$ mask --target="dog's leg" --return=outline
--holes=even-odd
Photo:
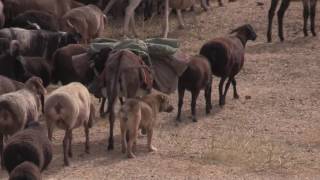
[[[137,157],[133,154],[133,146],[135,141],[137,137],[137,132],[138,130],[136,129],[132,129],[134,130],[128,130],[130,131],[126,133],[129,133],[129,138],[127,148],[127,154],[128,158],[133,158]]]
[[[121,121],[123,121],[121,118],[120,122],[121,136],[122,154],[123,152],[124,154],[127,150],[127,146],[126,133],[127,133],[126,130],[127,132],[125,125],[125,123]]]
[[[156,148],[152,146],[152,142],[153,130],[151,127],[149,130],[148,128],[147,135],[147,140],[148,148],[149,152],[153,152],[158,150]]]

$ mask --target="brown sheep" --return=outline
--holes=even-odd
[[[242,68],[244,63],[244,57],[246,44],[248,40],[256,40],[257,36],[252,26],[248,24],[235,28],[231,33],[235,33],[235,36],[219,38],[213,39],[203,45],[200,51],[200,54],[206,57],[209,61],[211,65],[212,73],[217,76],[221,78],[219,85],[219,102],[220,106],[225,105],[225,98],[231,82],[234,89],[234,98],[238,99],[239,97],[238,93],[237,93],[235,76],[237,75]],[[228,81],[223,92],[224,81],[228,78]]]
[[[47,97],[44,108],[44,112],[48,129],[48,136],[51,141],[54,126],[65,130],[65,134],[63,142],[64,163],[67,167],[69,164],[69,157],[72,157],[72,150],[71,146],[72,142],[72,130],[80,126],[84,126],[86,139],[85,146],[85,152],[89,154],[89,128],[91,128],[93,124],[95,111],[87,88],[80,83],[74,82],[59,88],[54,91]]]
[[[31,77],[25,84],[24,88],[17,91],[1,95],[0,98],[0,153],[2,153],[3,147],[3,135],[11,135],[17,132],[25,127],[29,119],[38,120],[41,110],[41,105],[43,105],[44,96],[47,90],[43,87],[41,78],[36,77]]]
[[[44,126],[40,125],[40,123],[35,121],[30,116],[29,122],[26,128],[17,133],[10,137],[8,142],[4,149],[3,156],[3,164],[7,171],[10,173],[22,163],[26,161],[32,162],[41,171],[45,170],[48,166],[52,159],[52,145],[48,138],[46,134],[46,130]]]
[[[183,104],[183,100],[184,94],[186,89],[190,91],[191,91],[192,97],[191,107],[192,115],[192,119],[195,123],[197,121],[196,114],[196,101],[201,89],[205,89],[206,111],[207,115],[208,114],[212,108],[211,99],[212,74],[209,62],[208,62],[207,58],[206,58],[202,56],[194,56],[196,57],[192,57],[189,63],[188,67],[179,79],[178,86],[178,98],[179,96],[178,104],[178,108],[177,121],[181,121],[180,117],[181,113],[181,109]]]
[[[80,8],[75,8],[69,11],[62,17],[61,24],[61,30],[68,32],[76,32],[81,34],[82,38],[82,43],[88,44],[86,43],[90,42],[90,40],[98,37],[101,36],[104,31],[107,21],[106,17],[103,13],[97,6],[93,5],[86,5],[88,6],[78,7]]]

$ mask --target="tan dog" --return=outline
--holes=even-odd
[[[136,98],[128,99],[121,108],[119,112],[121,135],[122,151],[123,153],[127,152],[127,156],[130,158],[134,158],[135,156],[132,151],[135,147],[137,136],[140,127],[146,130],[148,143],[147,144],[150,152],[158,150],[153,147],[151,142],[153,133],[153,128],[156,121],[156,117],[159,112],[170,112],[173,110],[173,106],[169,102],[168,96],[164,94],[157,93],[155,94],[151,94],[147,95],[140,99],[134,99]]]

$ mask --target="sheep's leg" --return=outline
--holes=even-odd
[[[169,0],[165,0],[165,6],[164,21],[164,26],[163,37],[166,38],[168,37],[169,29],[169,19],[171,8],[170,10],[169,4]]]
[[[47,127],[48,125],[48,137],[50,141],[52,141],[53,133],[53,125],[51,124],[50,126],[48,123]]]
[[[136,130],[132,130],[128,132],[129,134],[129,138],[127,148],[127,154],[128,158],[135,158],[135,154],[134,156],[132,149],[133,151],[133,146],[135,141],[137,137],[137,130],[135,129]]]
[[[69,152],[69,131],[71,130],[67,130],[66,129],[65,134],[63,141],[63,146],[64,160],[64,164],[65,166],[69,166],[70,162],[69,164],[68,150]]]
[[[272,26],[273,16],[274,18],[276,8],[278,4],[279,0],[272,0],[270,8],[268,14],[268,25],[267,36],[268,42],[271,42],[272,40]]]
[[[177,13],[179,24],[179,29],[184,29],[185,27],[185,23],[183,19],[182,14],[180,9],[175,10],[177,11]]]
[[[207,86],[205,90],[205,94],[206,106],[206,113],[209,114],[212,108],[211,97],[212,85],[212,81],[210,81],[210,82]]]
[[[106,16],[107,14],[111,9],[114,4],[117,0],[110,0],[106,7],[103,11]]]
[[[218,0],[218,3],[221,8],[223,5],[222,0]],[[209,0],[207,0],[207,3],[209,7],[210,5]]]
[[[85,131],[85,138],[86,136],[85,143],[85,151],[88,155],[90,152],[90,146],[89,131],[89,127],[87,123],[84,127]]]
[[[236,83],[237,85],[235,78],[233,77],[231,81],[233,86],[233,90],[234,92],[233,96],[235,99],[239,99],[239,96],[237,92]]]
[[[126,13],[124,23],[124,30],[123,34],[125,37],[128,33],[130,20],[132,20],[133,15],[134,17],[134,12],[136,8],[137,8],[141,1],[142,0],[131,0],[129,3],[128,7],[126,9]]]
[[[282,2],[279,9],[278,14],[278,33],[280,34],[278,34],[281,41],[281,42],[284,41],[283,28],[283,18],[285,13],[289,6],[291,1],[289,0],[282,0]]]
[[[314,37],[315,35],[316,37],[315,24],[316,8],[317,4],[317,0],[311,0],[310,3],[310,7],[311,5],[310,10],[310,15],[311,27],[311,31]]]
[[[151,127],[149,130],[148,128],[147,135],[147,143],[149,152],[152,152],[157,151],[157,147],[156,149],[153,145],[152,147],[152,142],[153,130]]]
[[[226,84],[224,94],[223,93],[223,98],[222,105],[225,105],[225,101],[227,93],[231,83],[232,79],[233,78],[229,78]]]
[[[0,134],[0,160],[2,170],[4,167],[4,163],[2,157],[4,145],[4,138],[3,134]]]
[[[68,153],[69,157],[73,158],[72,157],[73,155],[72,152],[72,141],[73,137],[72,130],[70,130],[69,133],[69,146]]]
[[[224,83],[226,79],[226,77],[222,77],[220,80],[219,85],[219,105],[222,106],[224,105],[223,90]]]
[[[177,121],[181,121],[181,110],[183,105],[183,101],[185,90],[185,89],[179,86],[178,87],[178,111],[176,119]]]
[[[196,102],[200,92],[200,90],[195,90],[197,91],[192,92],[192,97],[191,106],[192,116],[192,120],[193,122],[197,122],[196,111]]]
[[[207,0],[201,0],[201,6],[206,12],[208,9],[208,5]]]
[[[127,149],[127,142],[126,137],[127,131],[125,125],[125,123],[121,123],[120,121],[121,136],[122,153],[125,153]]]
[[[305,0],[303,0],[303,17],[304,21],[303,28],[304,36],[308,36],[308,32],[307,28],[309,16],[310,11],[309,13],[309,1]]]

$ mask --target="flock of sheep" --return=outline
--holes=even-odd
[[[96,5],[84,5],[78,1],[68,0],[63,1],[53,0],[4,0],[0,2],[1,18],[1,26],[5,26],[0,32],[0,142],[1,166],[9,172],[11,179],[41,179],[41,172],[47,168],[51,161],[53,155],[51,142],[54,127],[65,130],[65,135],[63,141],[64,165],[70,165],[69,157],[72,157],[72,131],[76,128],[83,126],[85,134],[85,152],[90,153],[89,136],[89,129],[94,125],[96,112],[89,91],[85,85],[92,81],[94,76],[106,75],[117,80],[110,83],[100,83],[105,88],[109,88],[107,94],[113,91],[120,91],[123,84],[132,80],[118,77],[131,71],[120,69],[120,65],[116,66],[115,73],[109,72],[113,59],[120,63],[122,57],[130,57],[137,60],[138,64],[137,68],[145,68],[146,64],[139,65],[141,58],[133,53],[126,50],[112,50],[107,48],[103,49],[93,57],[89,57],[86,46],[77,43],[87,44],[93,39],[101,36],[107,26],[107,19],[105,14],[109,12],[115,0],[108,1],[106,8],[96,7],[107,3],[100,1],[95,1]],[[185,71],[179,78],[178,87],[178,102],[177,121],[181,121],[180,117],[185,89],[192,92],[191,106],[192,120],[197,122],[196,109],[196,101],[201,90],[205,90],[206,108],[206,113],[210,113],[212,106],[211,101],[212,75],[220,77],[219,90],[219,106],[225,105],[228,88],[232,85],[234,98],[240,98],[237,89],[236,76],[240,71],[244,64],[245,49],[247,42],[256,40],[257,35],[253,27],[249,23],[232,30],[230,36],[212,39],[201,46],[199,55],[191,57]],[[135,157],[134,152],[137,136],[140,130],[148,137],[148,147],[151,152],[157,150],[152,144],[153,129],[157,114],[161,112],[171,112],[173,108],[166,94],[153,92],[143,97],[135,97],[136,95],[126,95],[118,114],[120,121],[122,152],[131,158]],[[181,11],[192,7],[198,1],[192,0],[167,0],[163,1],[151,0],[129,0],[125,13],[124,28],[124,35],[128,34],[130,22],[135,34],[134,11],[142,5],[145,15],[151,15],[157,12],[165,14],[163,37],[167,37],[169,32],[168,19],[171,9],[176,9],[180,25],[184,26]],[[307,36],[307,20],[310,12],[311,14],[311,31],[315,36],[314,19],[316,1],[303,0],[305,9],[311,9],[311,12],[305,11],[305,21],[304,32]],[[282,20],[283,14],[289,5],[290,0],[282,0],[279,16],[280,26],[279,31],[281,40],[283,40]],[[272,0],[269,16],[269,27],[268,40],[271,41],[271,25],[274,12],[279,0]],[[51,83],[63,82],[61,86],[47,95],[46,87]],[[108,108],[110,115],[110,127],[114,122],[115,114],[111,103]],[[110,128],[109,149],[113,149],[113,129]],[[202,6],[206,11],[209,5],[209,0],[201,0]],[[85,64],[75,67],[69,64],[76,60]],[[119,93],[114,96],[105,96],[110,101],[120,97]],[[39,122],[40,116],[45,119],[46,127]]]

